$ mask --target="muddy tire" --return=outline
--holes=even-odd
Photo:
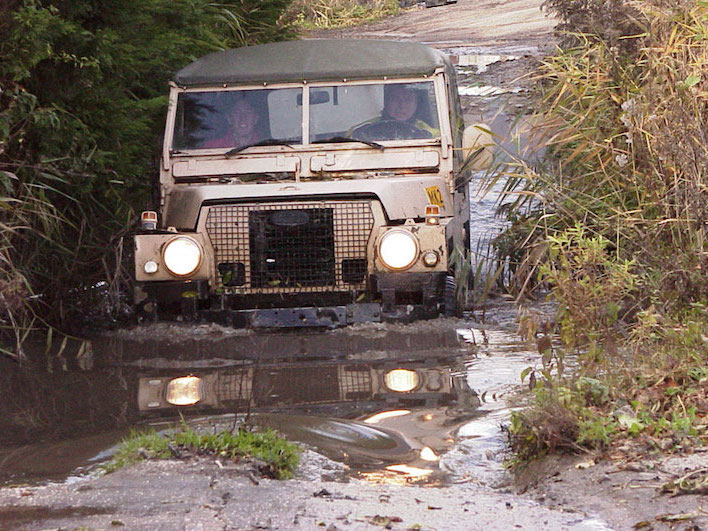
[[[459,306],[456,295],[456,281],[454,276],[448,275],[445,279],[443,295],[443,312],[446,317],[459,317],[461,314],[461,309]]]

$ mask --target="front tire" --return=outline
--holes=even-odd
[[[457,285],[455,277],[451,275],[447,275],[445,279],[443,295],[443,302],[444,306],[443,310],[446,317],[460,317],[463,313],[457,298]]]

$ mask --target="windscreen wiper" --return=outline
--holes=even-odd
[[[251,147],[264,146],[283,146],[292,147],[292,144],[286,140],[270,138],[256,142],[237,147],[230,150],[224,155],[231,156],[239,153],[246,149]]]
[[[364,144],[382,151],[385,149],[383,145],[372,141],[365,140],[342,136],[336,136],[329,138],[315,141],[313,144],[331,143],[337,143],[356,142]]]

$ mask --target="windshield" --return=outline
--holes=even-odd
[[[425,82],[354,85],[341,85],[310,88],[310,133],[313,141],[324,141],[333,137],[346,137],[358,140],[375,141],[419,139],[439,137],[439,125],[433,82]]]
[[[440,137],[434,86],[432,80],[408,83],[355,84],[309,87],[309,143],[343,142],[349,140],[360,141],[379,147],[375,142],[393,140],[429,139]],[[303,143],[303,88],[274,89],[185,92],[178,95],[172,150],[211,149],[237,149],[255,145],[290,145]]]
[[[282,89],[196,92],[180,93],[178,99],[172,149],[179,150],[190,149],[237,148],[255,144],[266,145],[279,143],[290,144],[302,144],[302,88],[297,88]]]

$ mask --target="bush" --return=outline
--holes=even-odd
[[[509,172],[526,188],[515,208],[520,214],[512,234],[531,242],[530,248],[548,248],[547,241],[578,225],[607,242],[608,254],[620,264],[633,259],[635,273],[644,281],[634,296],[643,309],[653,302],[666,311],[679,310],[692,302],[708,300],[708,254],[705,250],[705,232],[708,220],[708,82],[704,72],[708,66],[708,19],[704,3],[665,5],[643,5],[641,15],[648,32],[619,36],[620,40],[635,42],[636,54],[624,54],[599,30],[591,35],[574,34],[582,40],[580,46],[563,50],[545,62],[541,74],[544,91],[540,118],[546,124],[536,130],[548,151],[547,166],[535,168],[519,164],[520,171]],[[592,9],[586,15],[586,26],[574,20],[573,25],[592,27]],[[552,5],[566,6],[578,3],[558,1]]]
[[[151,182],[156,175],[166,105],[167,83],[174,71],[207,52],[290,36],[289,31],[277,23],[289,0],[230,0],[216,4],[195,0],[162,0],[111,2],[18,0],[0,3],[0,229],[0,284],[15,286],[0,303],[0,323],[14,329],[30,326],[38,317],[58,325],[67,318],[71,298],[78,294],[77,288],[89,288],[102,280],[116,280],[120,257],[113,250],[133,218],[133,208],[149,207]],[[27,296],[20,295],[36,295],[31,305]]]
[[[563,348],[554,350],[555,372],[544,364],[542,382],[535,379],[536,368],[528,368],[524,374],[534,376],[537,399],[528,411],[516,414],[512,423],[512,444],[522,458],[556,448],[574,449],[574,444],[601,450],[618,438],[644,436],[645,448],[686,449],[708,442],[708,429],[704,369],[708,363],[708,253],[705,246],[708,211],[708,5],[702,1],[662,0],[640,3],[611,0],[547,0],[546,7],[561,17],[564,47],[544,62],[538,76],[543,91],[535,140],[547,149],[544,163],[534,168],[521,161],[509,166],[509,187],[523,187],[513,208],[513,225],[503,241],[510,257],[516,257],[517,287],[546,286],[558,302]],[[571,349],[578,353],[580,363],[572,374],[564,373],[564,355]],[[595,391],[605,389],[599,402]]]

